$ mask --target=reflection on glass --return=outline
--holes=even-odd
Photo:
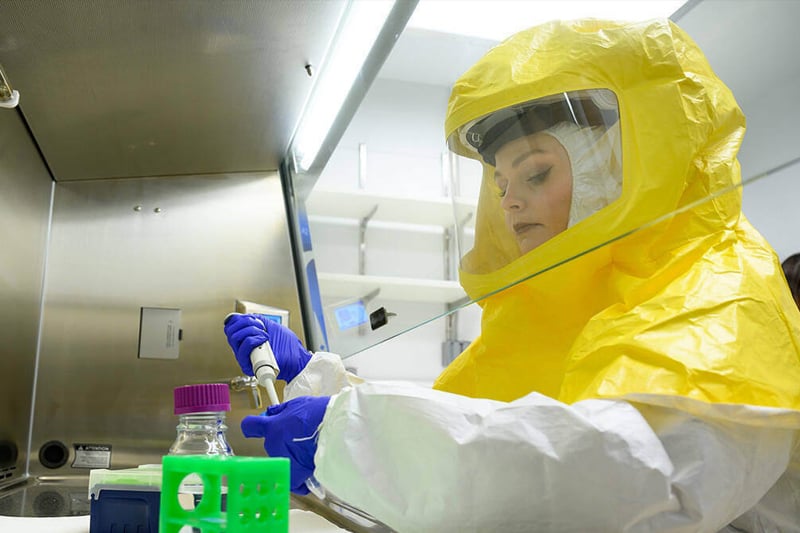
[[[346,304],[335,307],[334,312],[336,319],[336,324],[340,330],[344,331],[360,325],[366,324],[369,320],[363,300],[354,303]]]

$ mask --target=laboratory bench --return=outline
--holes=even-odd
[[[89,515],[81,516],[57,517],[14,517],[0,516],[0,531],[7,533],[88,533],[90,529]],[[340,528],[316,514],[312,512],[298,509],[290,509],[289,533],[338,533],[346,531]]]
[[[64,477],[45,480],[30,478],[18,484],[0,489],[0,532],[5,533],[23,532],[28,533],[90,533],[90,503],[88,495],[88,479],[80,477]],[[301,496],[291,495],[289,514],[289,532],[294,533],[338,533],[349,531],[356,533],[385,533],[392,531],[383,524],[372,520],[366,515],[329,495],[323,501],[313,496]]]

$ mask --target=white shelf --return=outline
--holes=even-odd
[[[391,300],[419,302],[446,303],[455,301],[467,296],[457,281],[446,281],[395,277],[389,276],[374,276],[326,273],[317,273],[321,292],[326,297],[334,297],[349,298],[359,295],[365,295],[375,289],[380,288],[379,298]]]
[[[419,198],[407,196],[393,196],[362,191],[342,191],[319,189],[314,189],[306,201],[306,208],[309,215],[343,218],[360,219],[366,217],[378,205],[378,209],[370,220],[378,222],[391,222],[448,227],[454,225],[453,208],[450,198]],[[465,206],[472,215],[467,222],[467,226],[474,225],[475,202],[456,199],[457,203]]]
[[[425,198],[406,196],[393,196],[357,190],[348,191],[325,189],[314,189],[306,201],[306,209],[310,219],[344,219],[356,221],[367,218],[377,205],[377,210],[369,219],[369,223],[410,224],[416,226],[418,231],[422,231],[421,226],[448,228],[454,225],[452,200],[448,198]],[[321,294],[327,298],[351,298],[368,294],[379,287],[381,299],[414,302],[445,303],[454,302],[467,296],[457,281],[447,281],[400,277],[326,273],[321,271],[318,275]],[[467,206],[464,212],[467,226],[474,226],[475,205],[462,202],[457,199],[457,203]]]

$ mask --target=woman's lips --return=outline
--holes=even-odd
[[[514,233],[518,235],[526,232],[529,230],[541,225],[537,223],[518,223],[513,225],[513,229]]]

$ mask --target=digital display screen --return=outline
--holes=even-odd
[[[261,315],[263,316],[271,321],[278,323],[278,324],[282,324],[282,317],[279,315],[265,314]]]
[[[368,318],[363,302],[358,302],[346,305],[336,308],[334,312],[339,329],[344,330],[358,326],[367,322]]]

